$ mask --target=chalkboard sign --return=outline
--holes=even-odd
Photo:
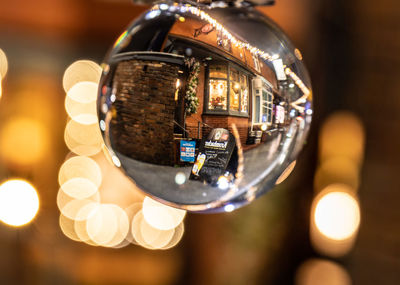
[[[219,177],[223,175],[233,177],[236,172],[237,164],[237,155],[235,139],[233,135],[228,130],[221,128],[216,128],[211,130],[211,131],[207,137],[200,142],[199,151],[195,164],[193,166],[190,179],[195,180],[201,180],[213,185],[217,184]]]

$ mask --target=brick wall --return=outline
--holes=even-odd
[[[146,61],[134,59],[120,62],[116,68],[113,86],[116,90],[116,95],[117,99],[113,105],[116,111],[115,115],[112,121],[112,127],[113,147],[120,152],[132,158],[146,162],[165,165],[174,165],[173,138],[175,106],[175,102],[174,98],[179,66],[174,64],[156,61]]]
[[[248,135],[249,127],[249,120],[248,118],[220,115],[203,115],[203,122],[211,127],[204,126],[202,130],[203,136],[207,136],[209,132],[210,132],[212,128],[219,128],[219,127],[227,129],[232,133],[232,124],[235,124],[239,133],[241,144],[245,146]]]

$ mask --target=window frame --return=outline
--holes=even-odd
[[[213,61],[208,63],[206,67],[205,74],[204,95],[205,93],[205,104],[203,104],[203,114],[210,115],[227,115],[232,116],[249,118],[250,114],[250,100],[252,91],[251,90],[251,74],[242,68],[237,65],[230,62],[222,61]],[[247,97],[247,111],[245,112],[241,111],[242,97],[241,91],[239,94],[239,109],[238,111],[230,109],[231,93],[231,83],[230,74],[232,68],[237,71],[239,75],[239,85],[240,83],[240,76],[244,75],[247,80],[247,88],[248,92]],[[227,83],[227,92],[226,96],[227,100],[226,107],[227,105],[227,110],[217,110],[209,109],[210,91],[209,85],[210,83],[210,79],[215,80],[225,80]],[[210,65],[225,65],[227,68],[227,78],[215,77],[210,77]]]
[[[253,88],[253,97],[252,95],[253,100],[252,121],[252,125],[259,126],[265,124],[270,127],[273,123],[273,117],[274,103],[273,105],[274,96],[273,89],[269,82],[264,79],[261,78],[262,83],[262,87],[260,88]],[[262,118],[264,109],[264,104],[267,104],[265,108],[269,111],[269,115],[267,112],[267,120],[266,122],[262,122]],[[260,103],[259,110],[256,110],[257,105],[256,102],[256,97],[260,97]],[[266,100],[264,100],[263,95],[264,90],[267,94],[267,99],[269,95],[271,99],[270,101]],[[259,116],[259,120],[257,123],[256,119],[257,113]],[[261,91],[259,94],[257,92],[258,90]],[[268,122],[268,117],[270,117],[270,119]]]

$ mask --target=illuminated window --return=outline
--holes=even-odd
[[[269,125],[272,123],[273,105],[273,96],[271,88],[266,84],[262,84],[262,87],[258,88],[255,88],[254,100],[253,123],[258,124],[265,124]]]
[[[209,82],[209,91],[210,89],[209,98],[209,109],[212,110],[227,110],[227,82],[226,80],[216,79],[210,79]]]
[[[209,76],[208,105],[208,111],[215,112],[215,113],[242,116],[248,116],[248,105],[249,91],[248,76],[237,68],[225,63],[226,64],[211,64],[209,67]]]
[[[230,110],[237,111],[239,111],[240,91],[241,91],[239,79],[239,73],[237,70],[231,69],[230,72]]]

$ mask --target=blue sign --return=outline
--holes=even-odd
[[[194,162],[195,160],[195,148],[196,142],[194,141],[189,141],[181,140],[180,143],[180,160],[184,162]]]

